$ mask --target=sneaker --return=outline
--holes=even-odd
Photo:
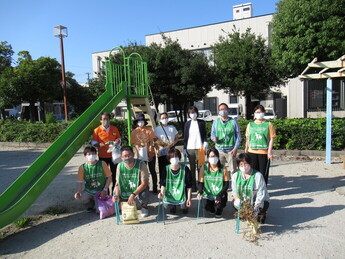
[[[217,209],[216,214],[215,212],[215,217],[218,218],[222,217],[222,211],[224,210],[220,209]]]
[[[172,205],[171,209],[170,207],[170,212],[171,214],[175,214],[176,212],[176,206],[174,205]]]
[[[146,217],[150,214],[149,213],[147,208],[142,208],[141,211],[141,215],[142,217]]]

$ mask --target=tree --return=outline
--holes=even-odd
[[[1,42],[0,43],[0,73],[7,68],[11,67],[12,60],[12,56],[14,53],[12,49],[12,47],[7,41],[3,41]]]
[[[67,99],[68,103],[72,105],[74,108],[75,115],[79,115],[85,111],[89,106],[91,101],[92,96],[90,91],[87,87],[83,87],[73,78],[74,74],[70,72],[66,72],[67,90]]]
[[[13,83],[17,91],[19,100],[23,103],[25,101],[30,103],[30,122],[34,121],[35,106],[34,106],[37,101],[44,102],[51,102],[54,100],[61,99],[62,93],[62,88],[60,84],[61,76],[61,71],[60,64],[54,59],[47,57],[41,57],[33,61],[28,51],[18,52],[19,58],[18,57],[19,65],[14,69],[15,75]]]
[[[89,80],[89,85],[88,89],[91,95],[91,100],[95,101],[105,90],[106,81],[106,77],[104,69],[99,73],[97,78],[93,78]]]
[[[270,48],[265,44],[265,40],[260,36],[257,36],[248,29],[244,34],[237,31],[227,35],[227,37],[221,37],[218,44],[217,42],[213,47],[215,68],[215,72],[217,75],[217,81],[216,88],[220,90],[238,95],[242,95],[246,97],[246,118],[249,119],[251,115],[251,98],[252,96],[260,99],[265,97],[271,87],[280,83],[280,78],[279,73],[274,64],[271,54]]]
[[[175,111],[179,110],[183,111],[180,115],[179,120],[181,123],[186,120],[186,111],[189,105],[204,98],[211,88],[214,83],[214,75],[207,58],[204,53],[198,52],[193,52],[182,48],[179,43],[168,38],[163,35],[165,47],[155,44],[149,45],[147,55],[151,56],[147,58],[148,62],[149,77],[151,89],[156,103],[167,104],[173,104]]]
[[[345,0],[280,0],[277,5],[277,12],[273,19],[272,26],[272,45],[274,58],[286,77],[294,77],[300,74],[306,68],[307,64],[316,57],[320,60],[331,60],[336,59],[345,54]]]
[[[15,91],[12,84],[11,85],[11,80],[13,76],[13,71],[11,66],[13,53],[12,46],[5,41],[1,41],[3,42],[0,42],[0,111],[3,118],[5,118],[5,107],[15,104],[16,100]]]
[[[189,105],[196,101],[201,100],[210,91],[214,81],[213,72],[205,55],[199,52],[192,52],[186,49],[182,49],[179,43],[163,36],[164,40],[164,46],[154,43],[149,46],[143,46],[131,41],[128,46],[122,47],[126,55],[136,52],[140,54],[145,62],[148,64],[149,83],[156,106],[159,104],[172,104],[175,110],[179,110],[183,111],[178,119],[181,123],[186,120],[186,111]],[[116,54],[113,58],[116,63],[121,63],[123,59],[123,54]]]

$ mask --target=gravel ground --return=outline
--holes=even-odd
[[[246,223],[241,223],[241,233],[236,235],[234,213],[230,205],[225,208],[223,218],[216,219],[209,215],[202,219],[196,220],[197,201],[193,193],[192,208],[186,216],[168,214],[168,218],[165,224],[156,222],[158,199],[152,195],[149,211],[151,215],[136,225],[116,225],[114,216],[100,221],[97,214],[86,213],[82,204],[73,199],[77,169],[84,160],[81,150],[72,159],[24,215],[26,216],[39,214],[51,205],[60,205],[68,208],[68,213],[57,216],[45,216],[34,226],[9,235],[0,241],[0,258],[149,258],[227,258],[231,257],[289,258],[313,258],[317,257],[328,258],[343,258],[345,253],[345,240],[344,236],[345,222],[345,196],[335,188],[342,189],[345,184],[344,170],[341,163],[326,164],[322,161],[287,160],[282,156],[272,164],[268,188],[271,198],[266,224],[261,226],[262,233],[257,245],[244,239],[242,234],[246,227]],[[0,192],[4,191],[45,149],[25,147],[0,147]]]

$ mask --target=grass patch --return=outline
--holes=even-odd
[[[14,225],[18,228],[24,228],[28,226],[30,224],[31,220],[29,217],[23,217],[25,218],[21,218],[14,222],[13,221],[13,225]]]
[[[49,207],[43,212],[44,214],[53,215],[58,215],[63,214],[68,212],[67,208],[64,207],[59,205],[55,205],[50,207]]]

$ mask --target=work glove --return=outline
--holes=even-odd
[[[234,205],[236,209],[240,209],[241,204],[241,200],[238,198],[234,200]]]

